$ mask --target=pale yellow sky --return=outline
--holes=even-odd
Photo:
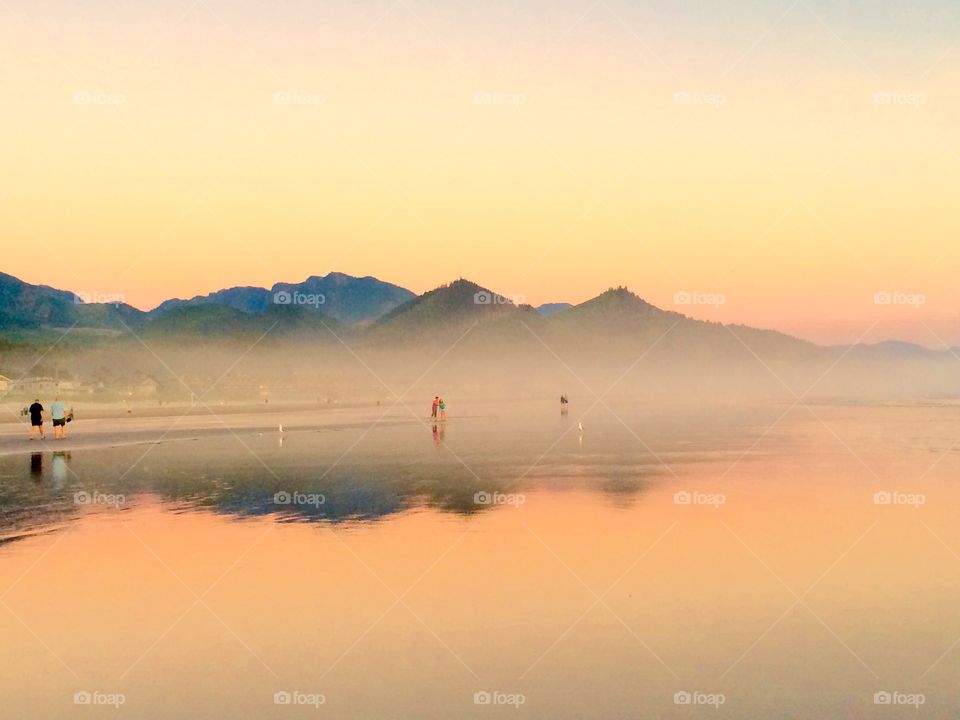
[[[959,51],[952,52],[959,14],[945,2],[924,3],[907,11],[882,2],[865,14],[820,3],[760,8],[740,0],[683,12],[666,3],[529,3],[481,8],[463,5],[335,3],[328,6],[169,2],[73,7],[57,0],[39,5],[22,1],[0,6],[1,113],[0,234],[4,239],[2,270],[27,280],[69,289],[121,294],[140,308],[233,285],[294,281],[333,270],[382,278],[421,292],[461,275],[532,303],[585,300],[612,285],[627,285],[653,303],[705,318],[775,327],[827,342],[851,341],[876,324],[868,340],[894,335],[930,344],[960,342],[956,189]],[[675,305],[682,292],[692,293],[694,305]]]

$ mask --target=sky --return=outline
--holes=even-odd
[[[63,0],[6,0],[0,6],[0,235],[3,251],[0,269],[30,282],[94,294],[117,295],[146,310],[169,297],[187,297],[234,285],[270,285],[334,271],[373,276],[422,292],[461,276],[531,303],[585,301],[611,286],[626,285],[652,303],[705,319],[775,328],[828,344],[902,338],[934,347],[960,343],[960,221],[955,204],[959,155],[960,7],[956,2],[679,0],[493,1],[356,0],[349,2],[182,0],[74,3]]]

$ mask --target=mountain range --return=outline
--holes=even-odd
[[[960,394],[960,379],[952,349],[937,351],[902,342],[825,347],[777,331],[699,320],[653,305],[624,287],[612,288],[581,304],[554,303],[536,308],[519,304],[463,277],[419,295],[375,278],[332,273],[296,283],[277,283],[270,288],[235,287],[188,299],[171,299],[146,312],[124,303],[91,303],[73,293],[0,274],[0,348],[5,349],[0,372],[13,377],[35,370],[36,345],[61,344],[58,353],[40,358],[48,375],[69,372],[82,376],[169,374],[168,364],[156,365],[154,351],[168,353],[165,363],[179,362],[178,373],[232,373],[239,354],[247,377],[267,378],[269,383],[302,383],[297,387],[350,387],[368,392],[388,377],[391,388],[416,383],[425,371],[439,384],[485,395],[509,386],[522,393],[580,382],[652,393],[670,389],[687,396],[720,390],[735,398],[758,392],[803,392],[812,387],[832,395],[942,397]]]
[[[360,324],[374,320],[400,305],[416,297],[414,293],[404,288],[370,277],[354,277],[338,272],[332,272],[325,276],[311,276],[299,283],[276,283],[270,289],[255,287],[233,287],[187,300],[173,299],[161,303],[151,314],[155,316],[163,315],[173,309],[208,304],[224,305],[249,314],[261,313],[276,305],[301,305],[322,310],[325,315],[345,324]]]
[[[370,276],[360,278],[334,271],[324,276],[311,276],[299,283],[279,282],[270,287],[232,287],[187,299],[169,299],[147,312],[122,302],[87,302],[83,294],[25,282],[0,272],[0,338],[9,338],[25,331],[62,330],[66,328],[110,334],[131,330],[153,337],[191,337],[208,338],[301,332],[334,332],[386,343],[453,336],[472,326],[482,326],[475,335],[529,341],[527,329],[564,342],[576,335],[576,342],[607,347],[660,336],[668,327],[672,330],[664,345],[680,347],[688,358],[704,351],[715,354],[745,341],[758,353],[781,360],[806,358],[828,349],[775,331],[702,321],[656,307],[625,288],[615,288],[581,304],[549,303],[536,308],[515,302],[463,278],[420,295]],[[902,359],[926,356],[934,352],[911,343],[891,342],[855,347],[858,357]]]

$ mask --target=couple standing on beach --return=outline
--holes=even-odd
[[[432,404],[431,417],[433,419],[437,419],[439,410],[439,417],[442,421],[446,419],[445,404],[444,400],[436,395]]]
[[[51,406],[50,413],[54,430],[54,439],[64,439],[66,423],[72,420],[73,410],[68,411],[58,395]],[[41,441],[45,439],[45,431],[43,425],[43,418],[45,410],[38,397],[26,410],[30,417],[30,440],[33,440],[38,430]]]

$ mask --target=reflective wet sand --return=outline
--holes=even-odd
[[[10,717],[266,717],[431,718],[505,716],[545,718],[726,717],[891,717],[920,711],[927,717],[955,717],[960,707],[960,555],[957,410],[947,407],[686,408],[664,415],[645,408],[618,407],[562,417],[550,407],[476,407],[436,429],[405,413],[390,414],[387,422],[269,434],[243,427],[234,434],[194,441],[0,458],[3,544],[0,549],[0,702]],[[85,691],[96,706],[76,705],[74,696]]]

